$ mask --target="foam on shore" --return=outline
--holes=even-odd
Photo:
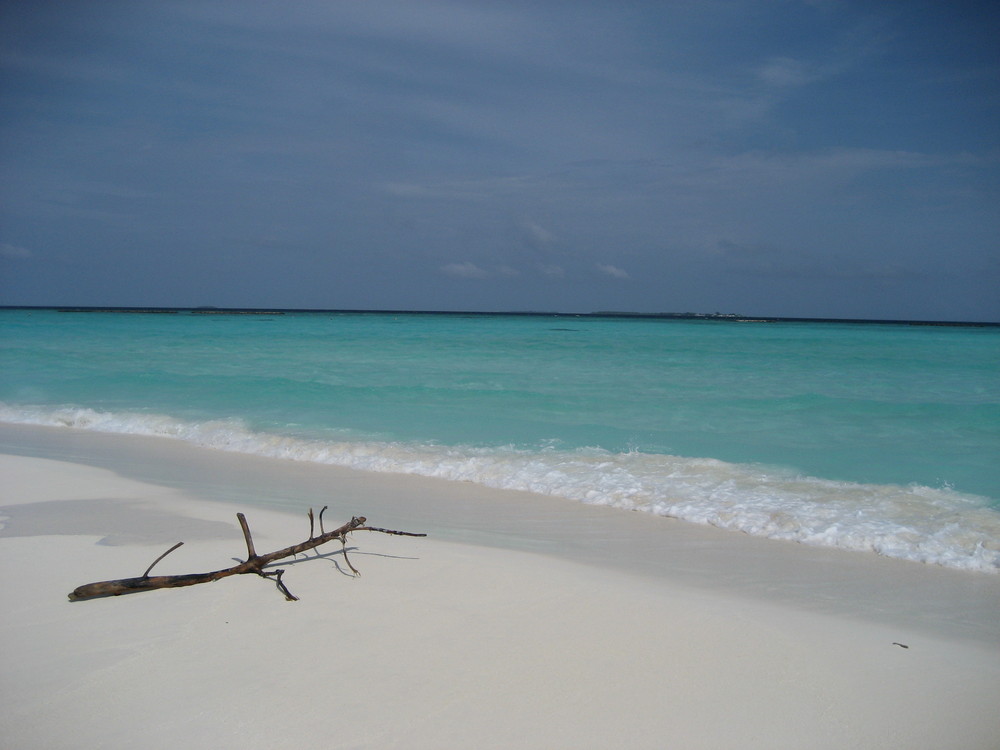
[[[51,426],[114,434],[166,437],[217,450],[379,472],[417,475],[565,498],[583,503],[645,512],[768,538],[879,554],[894,558],[990,573],[1000,572],[1000,514],[985,498],[941,488],[853,483],[800,476],[771,467],[729,463],[712,459],[641,453],[612,453],[599,449],[545,450],[349,440],[310,439],[251,430],[240,421],[190,422],[156,414],[102,412],[84,408],[45,408],[0,406],[0,420],[13,423]]]

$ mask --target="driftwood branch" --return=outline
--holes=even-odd
[[[225,569],[202,573],[150,577],[149,573],[158,562],[183,544],[179,542],[157,558],[140,577],[103,581],[82,585],[69,594],[70,601],[125,594],[164,588],[187,586],[216,581],[233,575],[244,574],[254,574],[274,580],[277,587],[289,601],[298,599],[288,589],[282,581],[283,570],[266,571],[265,567],[276,561],[302,553],[332,541],[341,541],[345,563],[355,575],[361,575],[347,557],[346,542],[348,534],[357,531],[369,531],[395,535],[422,537],[427,534],[392,530],[368,526],[366,517],[355,517],[342,526],[329,532],[322,532],[322,514],[326,509],[326,505],[319,515],[321,534],[313,537],[314,518],[311,508],[309,512],[310,535],[308,540],[267,554],[258,555],[255,551],[249,526],[243,513],[236,514],[243,532],[248,554],[246,561]]]

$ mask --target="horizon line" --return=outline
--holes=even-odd
[[[571,317],[695,320],[768,323],[783,322],[912,325],[970,327],[1000,327],[1000,321],[980,321],[823,317],[779,316],[730,313],[607,311],[574,312],[556,311],[515,311],[435,310],[389,309],[248,307],[185,306],[83,305],[0,305],[0,310],[50,310],[59,312],[164,313],[213,314],[369,314],[430,315]]]

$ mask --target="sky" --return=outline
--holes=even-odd
[[[765,316],[1000,321],[1000,6],[992,2],[786,0],[564,1],[481,0],[111,1],[3,0],[0,11],[0,305],[189,306],[420,310],[718,312]]]

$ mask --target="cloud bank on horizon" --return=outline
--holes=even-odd
[[[100,0],[92,3],[5,3],[0,8],[0,304],[217,306],[538,311],[716,311],[785,316],[1000,320],[1000,10],[988,3],[703,0],[696,2],[381,0],[365,3],[301,0],[295,3]]]

